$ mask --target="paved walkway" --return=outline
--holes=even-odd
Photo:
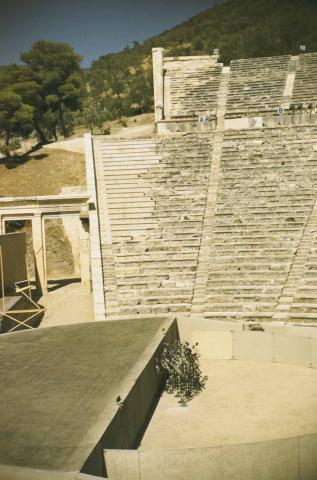
[[[40,326],[43,327],[66,325],[90,321],[94,321],[93,299],[91,293],[89,293],[82,288],[80,283],[62,283],[50,284],[49,288],[50,292],[39,300],[40,304],[48,307]]]

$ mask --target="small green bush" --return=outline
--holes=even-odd
[[[159,359],[156,359],[156,368],[159,374],[162,369],[166,372],[167,377],[165,389],[168,393],[172,393],[180,397],[180,402],[185,404],[204,389],[208,377],[202,375],[199,363],[199,359],[200,355],[197,348],[199,343],[190,346],[188,342],[181,342],[177,340],[172,343],[164,343],[163,350]]]

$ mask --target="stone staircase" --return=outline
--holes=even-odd
[[[226,118],[234,118],[240,116],[250,116],[275,111],[277,111],[278,106],[282,104],[290,62],[292,57],[288,55],[283,56],[269,57],[235,60],[231,61],[230,68],[230,77]]]
[[[316,201],[310,217],[298,251],[297,278],[297,282],[290,286],[293,290],[292,303],[290,303],[288,313],[288,320],[295,322],[316,322],[317,318],[317,203]]]
[[[302,104],[306,107],[311,104],[317,104],[317,53],[312,53],[310,54],[301,54],[299,57],[299,61],[295,78],[295,81],[292,99],[292,104]]]
[[[291,306],[294,300],[298,289],[303,281],[303,278],[307,262],[309,263],[310,254],[315,240],[315,235],[314,231],[316,223],[316,199],[307,221],[297,248],[294,255],[292,264],[283,288],[282,289],[280,297],[273,316],[274,320],[279,321],[288,321],[290,317],[289,315]]]
[[[298,66],[299,57],[297,56],[292,56],[290,61],[289,64],[288,69],[283,97],[283,102],[282,100],[281,106],[286,110],[290,108],[291,101],[293,93],[294,86],[297,68]]]
[[[213,145],[212,160],[210,169],[208,189],[201,240],[198,260],[198,264],[191,312],[192,317],[198,316],[205,311],[206,289],[207,288],[209,256],[212,242],[212,234],[214,225],[215,215],[214,214],[220,175],[220,165],[223,139],[224,135],[224,121],[227,98],[230,68],[224,67],[222,73],[221,80],[218,92],[217,105],[217,116],[216,131],[213,137]]]
[[[208,133],[194,133],[158,139],[141,139],[130,141],[108,141],[104,139],[98,141],[97,154],[97,180],[101,234],[106,307],[106,314],[109,319],[123,318],[133,315],[147,316],[179,312],[188,316],[191,306],[205,205],[211,158],[211,139]]]

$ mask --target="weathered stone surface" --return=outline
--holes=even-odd
[[[159,131],[165,121],[175,123],[169,135],[127,141],[102,138],[95,142],[105,294],[108,315],[153,314],[165,313],[204,314],[207,318],[256,321],[277,320],[313,321],[317,313],[317,281],[315,264],[316,236],[313,232],[317,226],[316,193],[317,133],[312,106],[295,111],[291,107],[292,101],[300,96],[314,100],[316,54],[233,60],[229,68],[218,64],[216,56],[160,58],[160,79],[164,81],[163,119],[159,121]],[[201,130],[193,123],[198,115],[214,115],[214,123]],[[185,122],[192,131],[188,133],[174,133]]]
[[[80,471],[89,456],[109,426],[114,420],[118,411],[117,397],[120,396],[123,406],[121,410],[123,416],[119,421],[125,427],[111,426],[111,440],[114,447],[121,448],[116,442],[127,448],[132,438],[137,436],[142,425],[138,425],[139,415],[145,415],[157,391],[155,382],[160,381],[153,364],[150,370],[150,377],[145,374],[146,396],[140,378],[163,339],[162,328],[170,341],[175,337],[176,330],[169,320],[148,318],[140,320],[116,322],[93,322],[67,326],[46,328],[0,336],[0,360],[2,413],[0,420],[0,464],[65,471]],[[137,382],[141,398],[135,398],[131,405],[131,392]],[[128,413],[134,420],[126,422]]]

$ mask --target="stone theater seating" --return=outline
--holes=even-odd
[[[210,65],[207,63],[197,68],[193,68],[182,71],[171,71],[170,78],[171,102],[171,118],[186,117],[191,117],[197,114],[203,114],[207,112],[211,112],[215,114],[217,103],[217,96],[220,83],[221,69],[221,65]]]
[[[148,138],[116,139],[95,136],[93,140],[98,198],[103,279],[106,317],[110,319],[166,314],[223,320],[260,321],[314,321],[317,313],[316,239],[317,115],[314,105],[317,89],[317,54],[309,54],[234,60],[228,68],[219,63],[216,55],[201,57],[164,57],[162,49],[153,49],[156,123],[159,133]],[[206,115],[200,125],[199,115]]]
[[[308,127],[304,126],[281,129],[263,129],[229,132],[224,136],[221,160],[221,170],[215,212],[214,228],[210,243],[208,279],[206,294],[206,311],[208,316],[235,317],[238,312],[253,319],[272,318],[272,313],[283,304],[284,290],[286,286],[290,289],[296,287],[297,281],[288,277],[295,267],[294,262],[299,254],[299,248],[306,237],[307,226],[316,198],[316,176],[317,157],[314,148],[317,141],[317,127]],[[309,261],[307,248],[301,255],[301,262]]]
[[[292,56],[286,56],[252,59],[232,60],[230,70],[230,77],[227,106],[227,116],[234,117],[240,113],[251,115],[254,113],[274,111],[282,104],[285,84],[291,57]]]
[[[97,181],[99,197],[108,200],[100,202],[101,240],[104,266],[104,282],[109,312],[118,313],[125,315],[175,312],[179,311],[186,312],[190,311],[199,247],[199,241],[204,215],[212,148],[210,134],[192,134],[175,138],[112,141],[100,140],[97,149],[98,168]],[[112,248],[107,247],[103,237],[107,230],[103,222],[107,214],[103,209],[107,205],[112,241]]]

